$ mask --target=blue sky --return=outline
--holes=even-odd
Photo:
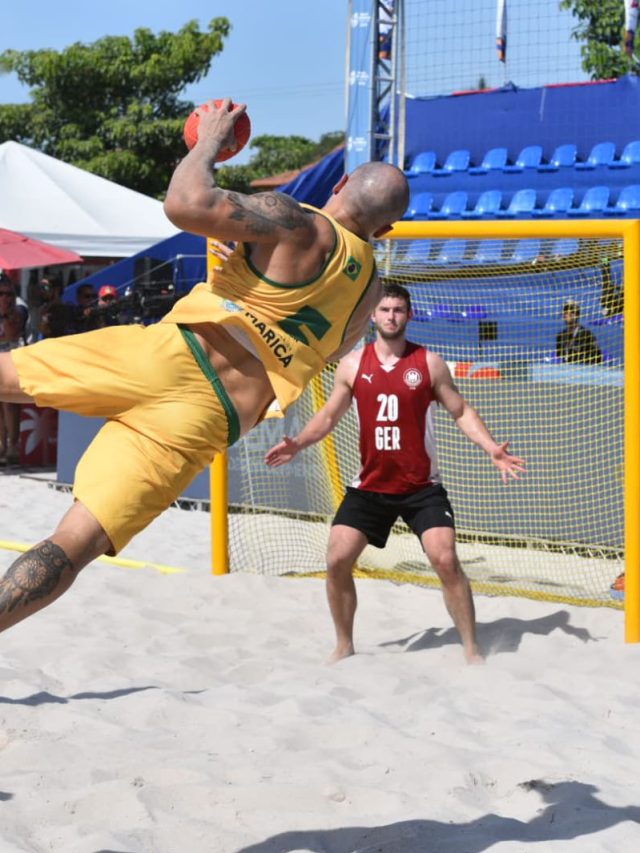
[[[157,0],[110,0],[96,4],[88,0],[59,0],[55,2],[11,0],[11,14],[4,14],[0,37],[0,50],[61,49],[75,42],[90,43],[106,35],[131,35],[138,27],[174,31],[195,18],[203,30],[212,17],[226,16],[232,24],[232,31],[221,54],[214,59],[208,77],[187,89],[186,96],[198,103],[213,97],[228,96],[247,103],[254,134],[300,135],[317,140],[323,132],[345,129],[344,87],[348,2],[344,0],[191,0],[172,2]],[[28,90],[21,86],[14,75],[0,76],[0,104],[28,101]],[[249,157],[248,147],[233,163],[241,163]]]
[[[185,96],[198,103],[210,98],[229,96],[247,103],[254,134],[299,135],[317,140],[323,132],[345,130],[345,61],[349,0],[187,0],[170,3],[162,0],[104,0],[99,5],[88,0],[8,0],[12,7],[0,30],[0,50],[53,48],[59,50],[75,42],[90,43],[106,35],[131,35],[137,27],[174,31],[195,18],[203,30],[211,17],[228,16],[233,28],[222,53],[214,59],[208,78],[186,89]],[[510,46],[508,67],[498,64],[494,50],[496,0],[458,0],[456,16],[470,24],[462,31],[451,19],[452,0],[404,0],[407,11],[407,60],[421,81],[414,88],[409,78],[409,91],[420,94],[474,87],[482,73],[491,85],[501,85],[509,79],[524,87],[585,78],[579,68],[578,46],[568,38],[572,24],[570,14],[558,12],[558,0],[510,0]],[[28,90],[21,86],[14,75],[0,75],[0,103],[28,101]],[[248,146],[233,162],[246,162],[252,154]]]

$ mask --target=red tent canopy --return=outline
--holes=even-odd
[[[25,268],[48,266],[70,263],[82,263],[83,259],[75,253],[26,236],[9,230],[0,228],[0,268],[8,271]]]

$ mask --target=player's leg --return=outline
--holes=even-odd
[[[327,596],[336,632],[336,647],[330,659],[331,663],[354,653],[353,630],[355,613],[357,608],[357,595],[352,572],[355,564],[367,543],[380,548],[384,547],[392,525],[397,515],[395,509],[389,509],[381,495],[349,487],[334,518],[330,535],[327,560]]]
[[[75,502],[63,518],[53,534],[16,559],[0,580],[0,631],[3,631],[55,601],[70,587],[80,570],[90,562],[110,549],[111,543],[99,523],[81,503]]]
[[[441,580],[445,605],[460,636],[466,660],[470,663],[480,663],[483,659],[477,644],[474,605],[470,585],[458,558],[455,545],[455,530],[449,527],[431,527],[423,532],[420,537],[426,556]]]
[[[445,605],[460,636],[466,660],[471,663],[480,662],[482,658],[476,640],[475,612],[470,585],[457,556],[455,540],[454,514],[445,489],[440,485],[433,485],[409,496],[403,501],[402,517],[420,540],[426,556],[441,580]]]
[[[327,554],[327,567],[326,590],[328,602],[334,625],[336,636],[336,646],[328,662],[334,662],[354,654],[353,631],[355,614],[357,607],[357,594],[352,572],[355,563],[367,543],[367,537],[360,530],[341,524],[334,524],[331,529]]]

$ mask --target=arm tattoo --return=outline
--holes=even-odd
[[[47,597],[53,593],[63,574],[67,570],[74,571],[73,566],[63,550],[49,540],[45,540],[18,558],[8,570],[0,582],[0,614],[11,612],[21,605],[26,606],[39,599]]]
[[[244,222],[249,232],[255,234],[270,234],[279,229],[292,231],[298,228],[305,227],[309,224],[309,218],[295,201],[284,194],[274,192],[257,194],[253,196],[243,196],[234,192],[228,192],[227,197],[229,202],[236,209],[230,214],[230,219]]]

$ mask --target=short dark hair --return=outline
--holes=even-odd
[[[381,300],[388,297],[398,298],[403,300],[406,304],[408,313],[412,311],[410,294],[407,288],[395,282],[389,282],[384,284],[383,289],[383,293]]]
[[[572,299],[567,299],[563,306],[563,315],[567,310],[571,311],[579,318],[581,311],[580,306],[578,302]]]

